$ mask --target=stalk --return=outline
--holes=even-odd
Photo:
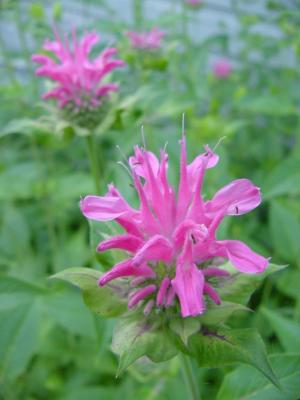
[[[96,147],[93,133],[90,133],[86,138],[89,158],[91,171],[93,177],[96,193],[96,194],[100,194],[100,175],[101,177],[98,159],[98,155],[96,151]]]
[[[181,355],[180,360],[181,358],[181,364],[182,372],[184,379],[185,383],[189,396],[188,398],[191,400],[201,400],[201,398],[198,387],[197,380],[194,373],[193,368],[191,361],[189,357],[185,355]]]
[[[133,17],[135,28],[139,29],[142,25],[143,19],[143,10],[142,1],[144,0],[132,0],[132,9]]]

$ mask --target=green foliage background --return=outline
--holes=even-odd
[[[140,125],[145,125],[147,146],[155,152],[168,141],[171,179],[176,180],[181,114],[186,113],[188,143],[190,159],[201,151],[203,144],[215,145],[221,137],[226,136],[217,149],[222,159],[218,167],[208,172],[205,187],[207,197],[232,179],[242,177],[251,179],[262,188],[264,202],[260,208],[245,216],[226,220],[219,232],[220,237],[241,239],[278,264],[290,264],[288,268],[267,278],[251,298],[249,305],[256,313],[234,313],[229,322],[233,328],[256,327],[265,340],[273,367],[286,391],[280,392],[250,366],[238,366],[218,369],[195,368],[204,399],[295,400],[300,397],[300,263],[300,201],[300,117],[300,38],[299,34],[300,10],[297,0],[277,0],[265,2],[267,11],[263,15],[244,12],[244,0],[232,1],[232,9],[239,20],[239,42],[233,58],[230,52],[230,30],[224,25],[221,32],[206,39],[189,35],[189,27],[194,18],[204,10],[205,4],[197,10],[169,3],[169,11],[150,21],[143,13],[143,0],[132,1],[132,22],[128,24],[112,11],[109,2],[88,0],[80,3],[87,15],[85,26],[77,26],[78,32],[92,28],[112,38],[128,66],[113,75],[120,85],[120,92],[112,98],[111,109],[95,132],[102,172],[102,189],[104,193],[106,183],[113,181],[129,201],[136,202],[125,171],[117,163],[122,157],[115,145],[128,157],[134,144],[140,142]],[[50,109],[40,102],[40,95],[45,88],[44,82],[34,76],[34,67],[30,61],[31,51],[38,52],[45,37],[50,35],[54,23],[63,31],[64,2],[48,4],[42,2],[0,1],[0,22],[10,20],[18,35],[20,50],[11,51],[9,35],[1,33],[0,127],[0,400],[20,400],[169,399],[186,399],[186,392],[179,375],[180,359],[155,365],[142,359],[116,380],[117,358],[110,350],[111,336],[115,321],[103,319],[92,314],[84,304],[78,291],[62,283],[50,281],[48,277],[68,267],[92,267],[105,271],[118,258],[116,254],[95,255],[95,244],[112,228],[103,224],[89,226],[80,213],[78,204],[81,196],[94,192],[83,135],[67,123],[54,123]],[[163,48],[155,60],[131,52],[123,35],[125,30],[137,28],[147,29],[156,24],[167,32]],[[211,54],[229,58],[235,67],[228,79],[217,79],[211,72]],[[279,36],[260,33],[259,26],[263,23],[273,24],[280,30]],[[102,18],[92,19],[93,6],[104,12]],[[286,50],[293,56],[292,65],[279,55]],[[25,66],[26,74],[20,75],[17,64],[21,60]],[[89,230],[94,240],[89,243]]]

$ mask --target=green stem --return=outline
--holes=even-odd
[[[191,363],[191,361],[189,357],[185,355],[182,355],[180,359],[181,359],[181,362],[182,372],[187,389],[188,389],[189,395],[190,400],[199,400],[201,399],[198,387],[197,380],[194,374],[193,367]]]
[[[96,151],[95,141],[94,139],[94,135],[91,133],[90,135],[86,136],[88,151],[89,158],[91,170],[94,181],[95,186],[96,194],[100,194],[100,171],[98,159],[98,155]]]
[[[133,16],[135,28],[139,29],[142,25],[143,19],[143,11],[142,0],[132,0],[132,6]]]

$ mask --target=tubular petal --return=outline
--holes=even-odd
[[[103,241],[98,245],[97,250],[99,252],[114,248],[121,249],[131,252],[135,252],[142,244],[143,243],[141,239],[133,235],[128,234],[128,235],[124,234],[126,235],[119,235]]]
[[[159,235],[155,235],[146,242],[143,247],[140,248],[135,255],[132,260],[134,265],[138,265],[142,262],[147,261],[159,261],[170,262],[172,258],[172,254],[173,250],[171,243],[163,236]]]
[[[133,266],[131,260],[126,260],[117,264],[110,270],[103,275],[98,282],[100,286],[103,286],[110,281],[117,278],[133,276],[140,276],[150,278],[154,277],[155,275],[154,271],[149,267],[145,265],[138,267]]]
[[[252,210],[258,206],[261,202],[260,189],[252,184],[252,182],[246,179],[239,179],[232,182],[221,189],[216,193],[212,200],[207,202],[205,205],[205,211],[210,214],[214,214],[219,212],[220,210],[224,209],[227,215],[241,215],[246,213]]]
[[[207,283],[204,283],[203,292],[207,294],[215,303],[215,304],[219,305],[221,304],[221,300],[218,294],[212,286]]]
[[[169,278],[170,277],[165,277],[162,281],[157,295],[156,302],[157,306],[159,306],[163,305],[166,299],[166,294],[171,282]]]
[[[172,280],[172,284],[179,299],[181,308],[181,313],[182,317],[196,316],[203,313],[205,310],[205,304],[203,298],[204,281],[204,277],[202,273],[195,265],[196,264],[192,264],[188,267],[184,267],[181,265],[177,266],[176,271],[176,277]]]
[[[136,305],[142,300],[146,297],[150,295],[156,291],[156,285],[152,284],[150,285],[149,285],[136,291],[131,297],[128,303],[128,308],[130,309],[134,307]]]
[[[229,259],[235,268],[242,272],[250,274],[263,273],[269,263],[268,259],[256,253],[250,249],[247,245],[242,242],[235,240],[226,240],[222,241],[216,242],[219,247],[217,251],[218,255],[226,257]]]

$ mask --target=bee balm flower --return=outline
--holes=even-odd
[[[202,4],[202,0],[186,0],[186,3],[191,6],[200,6]]]
[[[236,240],[216,240],[217,228],[226,215],[238,216],[248,212],[257,207],[261,201],[260,190],[247,179],[235,180],[218,191],[211,200],[205,201],[201,194],[204,176],[207,169],[214,167],[218,162],[218,156],[206,145],[205,151],[188,164],[186,157],[186,142],[183,136],[181,143],[180,176],[177,195],[168,181],[167,175],[168,165],[168,155],[161,149],[160,160],[151,152],[136,146],[133,155],[129,160],[134,185],[140,200],[139,209],[132,208],[113,185],[109,185],[108,193],[104,197],[88,196],[81,201],[81,212],[89,219],[100,221],[115,221],[124,229],[124,233],[102,241],[96,249],[100,252],[110,249],[121,249],[127,252],[127,258],[104,274],[99,281],[100,287],[117,278],[127,278],[130,282],[130,289],[128,307],[132,308],[142,304],[146,316],[155,308],[163,309],[174,306],[174,311],[179,301],[182,317],[197,316],[205,311],[207,298],[220,305],[221,300],[212,282],[228,276],[228,272],[215,264],[216,256],[230,260],[234,267],[243,273],[254,274],[263,272],[268,264],[268,260],[250,249],[246,244]]]
[[[222,60],[218,60],[213,66],[213,72],[216,77],[221,78],[227,78],[230,74],[232,70],[232,66],[230,62],[229,61],[225,59],[220,59]]]
[[[117,48],[107,48],[91,61],[89,58],[89,54],[94,46],[99,40],[99,36],[94,32],[85,34],[78,43],[75,31],[73,33],[73,40],[72,47],[66,36],[65,42],[56,34],[56,41],[44,41],[43,49],[54,54],[53,58],[44,54],[36,54],[32,56],[32,60],[42,65],[36,71],[36,75],[46,77],[57,83],[55,88],[42,95],[44,99],[53,98],[57,100],[60,108],[64,107],[68,104],[78,109],[93,109],[98,107],[101,103],[103,98],[111,92],[118,90],[118,86],[113,83],[102,83],[103,78],[113,70],[124,65],[123,61],[111,58],[117,53]]]
[[[134,48],[146,50],[154,50],[160,48],[161,44],[161,40],[165,34],[164,32],[160,31],[155,27],[148,32],[128,32],[125,34],[129,37],[131,44],[131,46]]]

